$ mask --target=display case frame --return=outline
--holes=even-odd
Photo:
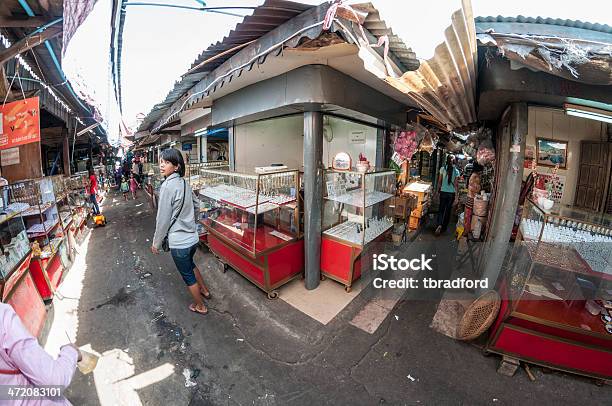
[[[245,174],[227,170],[206,168],[200,169],[201,187],[198,192],[201,202],[202,223],[207,231],[206,243],[213,254],[222,262],[224,271],[230,266],[273,298],[278,296],[277,288],[302,274],[304,265],[304,250],[299,215],[300,198],[298,190],[299,176],[298,170],[284,170],[261,174]]]
[[[486,350],[548,367],[601,379],[612,379],[612,334],[606,331],[602,312],[608,312],[612,317],[612,308],[606,309],[603,304],[612,299],[612,266],[598,267],[597,254],[603,252],[610,253],[612,246],[612,216],[592,213],[556,204],[551,210],[545,210],[529,198],[525,204],[521,221],[515,242],[499,287],[502,303],[498,316],[492,327]]]
[[[394,224],[395,212],[396,183],[397,175],[395,171],[388,169],[372,169],[365,172],[328,169],[324,173],[323,222],[321,248],[321,274],[344,285],[347,292],[351,291],[352,285],[370,266],[370,261],[361,261],[376,244],[388,241]],[[347,228],[356,228],[348,234],[341,232]],[[334,215],[338,216],[336,221]]]
[[[87,177],[85,173],[79,173],[66,178],[65,176],[64,181],[65,188],[68,198],[68,203],[72,210],[73,217],[69,228],[75,242],[81,236],[82,236],[89,213],[87,196],[86,191],[87,181]]]
[[[20,212],[7,212],[0,216],[0,284],[3,285],[11,276],[25,262],[30,258],[31,250],[27,236],[25,224]]]
[[[45,246],[48,241],[49,235],[61,225],[54,192],[53,187],[52,179],[47,177],[31,180],[26,180],[13,183],[8,185],[9,193],[9,201],[12,203],[25,203],[29,205],[29,209],[23,210],[21,214],[26,224],[29,239],[41,241]]]

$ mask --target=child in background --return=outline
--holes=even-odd
[[[129,185],[125,177],[122,177],[121,182],[120,189],[123,194],[124,199],[127,201],[128,199]]]
[[[137,188],[141,186],[135,178],[133,172],[130,176],[130,181],[129,179],[131,193],[134,200],[137,198],[136,191],[137,193]]]

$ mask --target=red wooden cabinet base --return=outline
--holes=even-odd
[[[353,244],[341,241],[323,234],[321,242],[321,257],[320,266],[322,275],[343,284],[347,292],[350,292],[353,283],[360,278],[363,273],[372,268],[372,259],[371,254],[374,254],[371,248],[377,246],[372,243],[383,242],[389,239],[390,231],[387,231],[365,246],[364,249]]]
[[[268,294],[268,298],[274,298],[278,296],[277,288],[300,276],[304,270],[304,246],[303,239],[286,243],[254,255],[244,251],[224,239],[223,236],[209,229],[207,240],[209,250],[225,264],[230,266],[247,279]]]
[[[45,306],[32,277],[29,270],[31,255],[28,255],[16,271],[8,278],[3,287],[2,294],[2,301],[12,306],[25,328],[34,336],[38,336],[44,325],[47,313]]]
[[[64,269],[61,259],[60,250],[61,246],[58,246],[55,253],[51,257],[42,259],[40,258],[33,258],[30,263],[30,272],[38,290],[43,300],[49,300],[53,298],[54,292],[61,280]],[[65,240],[60,244],[66,244]]]
[[[504,288],[501,288],[502,305],[497,319],[492,328],[487,348],[488,351],[517,358],[524,361],[564,371],[601,379],[612,379],[612,336],[605,331],[599,317],[590,315],[584,308],[584,303],[577,302],[569,306],[560,300],[522,300],[513,310]]]

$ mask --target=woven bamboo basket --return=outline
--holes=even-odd
[[[500,295],[494,291],[489,291],[478,298],[468,306],[457,328],[457,339],[467,341],[475,339],[486,331],[491,325],[497,316],[501,303]]]

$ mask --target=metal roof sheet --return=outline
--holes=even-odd
[[[506,17],[499,15],[501,16],[489,16],[485,17],[481,16],[475,18],[475,23],[523,23],[538,24],[555,25],[567,27],[584,29],[612,34],[612,27],[606,24],[583,22],[579,20],[561,19],[557,19],[541,17],[525,17],[520,15],[516,17]]]
[[[189,71],[178,80],[163,102],[155,105],[145,118],[140,126],[138,131],[148,128],[162,116],[165,110],[196,84],[205,77],[207,73],[215,69],[242,49],[243,45],[255,40],[282,24],[314,6],[283,0],[266,0],[262,5],[255,9],[251,15],[247,16],[220,41],[211,45],[199,55],[191,65]]]
[[[412,49],[407,47],[403,40],[394,34],[393,30],[387,26],[386,22],[382,20],[378,11],[372,3],[365,3],[354,6],[368,13],[363,25],[369,32],[378,38],[384,35],[387,35],[389,39],[389,50],[399,61],[407,71],[412,71],[418,69],[418,61],[415,53]]]

